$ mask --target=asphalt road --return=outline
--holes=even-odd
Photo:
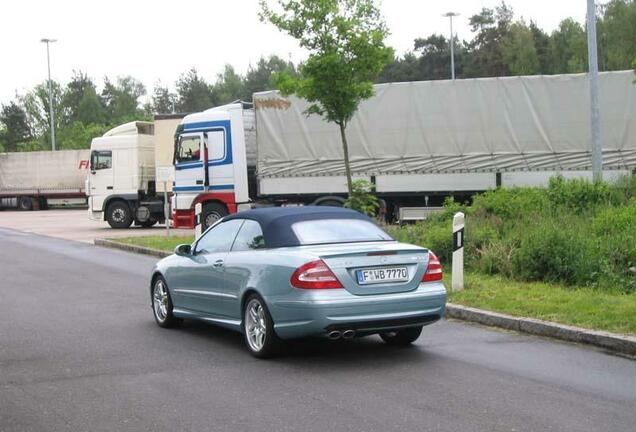
[[[347,343],[309,342],[293,345],[282,358],[267,362],[250,358],[238,334],[197,323],[187,323],[179,330],[161,330],[152,319],[147,290],[148,275],[154,259],[83,244],[0,228],[0,431],[161,431],[165,430],[266,431],[634,431],[636,423],[636,362],[589,348],[449,321],[427,327],[415,346],[405,349],[388,348],[376,336]]]

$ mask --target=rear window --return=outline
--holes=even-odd
[[[292,229],[302,245],[337,243],[366,242],[377,241],[391,241],[394,239],[371,222],[354,219],[325,219],[323,220],[312,220],[297,222],[292,225]]]

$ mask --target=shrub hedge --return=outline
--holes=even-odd
[[[593,287],[604,290],[623,292],[636,292],[636,177],[625,177],[612,184],[565,178],[558,176],[551,179],[547,188],[517,188],[492,190],[474,197],[470,207],[447,199],[443,211],[420,223],[399,228],[390,226],[389,230],[398,240],[422,245],[434,251],[444,263],[450,264],[452,249],[451,225],[453,216],[458,210],[467,214],[465,234],[465,260],[467,269],[487,274],[500,274],[507,277],[527,281],[559,282],[569,285]]]

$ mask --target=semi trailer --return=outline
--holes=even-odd
[[[52,205],[86,205],[86,196],[85,183],[89,161],[89,150],[61,150],[56,152],[49,151],[0,153],[0,208],[17,208],[23,210],[38,210],[45,209]]]
[[[498,187],[545,185],[555,173],[568,177],[592,178],[588,79],[586,74],[514,77],[379,84],[375,86],[375,96],[362,103],[347,128],[351,169],[354,179],[364,179],[373,184],[389,219],[423,216],[449,196],[464,199],[475,193]],[[227,214],[257,205],[342,205],[347,195],[342,147],[338,128],[317,116],[304,114],[309,105],[306,101],[274,91],[255,93],[251,104],[234,103],[171,120],[176,126],[172,138],[167,131],[154,144],[155,152],[172,156],[175,173],[171,197],[172,218],[174,227],[192,227],[196,224],[195,209],[201,203],[204,228]],[[600,73],[604,178],[610,180],[633,172],[636,167],[636,91],[632,71]],[[130,191],[129,209],[133,212],[126,222],[135,220],[134,208],[142,197],[162,202],[155,190]],[[94,212],[104,212],[106,199],[89,202]],[[165,125],[165,119],[157,118],[154,126]]]

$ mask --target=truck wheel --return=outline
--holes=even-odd
[[[133,221],[133,217],[132,212],[129,206],[126,202],[121,201],[117,201],[110,204],[107,209],[106,219],[110,226],[117,229],[126,228],[130,227]]]
[[[18,200],[18,208],[23,211],[29,211],[33,210],[34,204],[32,198],[28,197],[20,197]]]
[[[227,216],[229,213],[226,207],[219,203],[209,203],[204,205],[202,215],[202,219],[203,231],[225,216]]]

